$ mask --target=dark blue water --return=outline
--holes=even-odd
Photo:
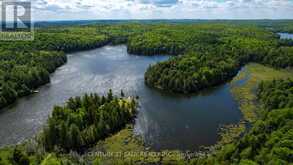
[[[230,92],[230,84],[228,83],[213,89],[204,91],[194,96],[182,96],[165,94],[149,88],[144,85],[144,72],[149,65],[161,61],[167,60],[168,56],[154,56],[150,57],[129,55],[126,50],[126,46],[107,46],[102,48],[78,53],[70,54],[68,59],[68,63],[57,70],[51,77],[51,83],[40,88],[39,93],[20,99],[17,103],[3,111],[0,115],[0,145],[14,144],[24,139],[34,136],[42,127],[51,111],[54,105],[64,103],[69,97],[81,95],[86,92],[97,92],[101,94],[106,93],[110,87],[114,92],[119,93],[122,88],[127,95],[138,95],[140,98],[140,107],[138,116],[135,125],[135,133],[140,134],[148,145],[155,150],[166,149],[194,150],[203,145],[212,145],[218,140],[217,131],[220,125],[236,123],[240,120],[241,114],[235,101]]]

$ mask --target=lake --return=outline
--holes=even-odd
[[[155,150],[170,149],[195,150],[204,145],[214,145],[218,138],[218,130],[221,125],[226,124],[231,124],[239,122],[242,116],[237,103],[232,96],[230,92],[231,85],[229,83],[204,91],[192,96],[186,96],[163,93],[153,89],[148,88],[144,83],[144,73],[148,66],[157,62],[167,60],[169,56],[137,56],[128,54],[126,46],[106,46],[97,49],[70,54],[68,56],[68,62],[51,75],[51,83],[39,88],[39,92],[30,96],[19,99],[16,103],[2,110],[0,114],[0,146],[18,143],[25,139],[33,137],[43,126],[54,105],[59,104],[63,104],[69,97],[82,95],[87,92],[96,92],[100,94],[105,94],[110,87],[114,93],[119,94],[122,88],[126,95],[138,95],[140,104],[139,112],[135,122],[135,133],[141,135],[147,145]]]
[[[281,39],[293,39],[293,34],[287,33],[278,33],[278,35],[279,35]]]

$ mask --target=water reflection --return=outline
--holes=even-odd
[[[279,34],[281,39],[293,39],[293,34],[287,33],[277,33]]]
[[[204,91],[194,96],[182,96],[166,94],[151,89],[145,86],[144,81],[144,72],[149,65],[160,61],[167,60],[168,56],[153,56],[151,57],[128,55],[125,46],[107,46],[102,48],[93,50],[76,53],[69,55],[68,63],[57,70],[51,77],[51,83],[40,88],[38,93],[21,99],[15,104],[1,112],[0,119],[0,145],[14,144],[24,139],[29,138],[39,131],[50,113],[53,106],[65,102],[69,97],[81,95],[87,92],[97,92],[101,94],[106,93],[109,88],[112,88],[114,92],[119,93],[122,88],[127,95],[140,95],[140,107],[138,116],[136,120],[135,131],[142,136],[146,143],[154,149],[174,149],[191,150],[196,149],[201,145],[210,145],[215,143],[217,139],[217,130],[220,124],[229,124],[238,122],[241,117],[237,104],[230,93],[230,83],[212,89]]]

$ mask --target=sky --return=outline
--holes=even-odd
[[[34,20],[69,20],[106,19],[293,19],[293,0],[31,0],[32,4],[32,16]]]

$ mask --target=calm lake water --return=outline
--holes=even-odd
[[[293,34],[287,33],[277,33],[279,34],[281,39],[293,39]]]
[[[54,105],[64,103],[69,97],[81,95],[86,92],[96,92],[102,94],[106,93],[110,87],[115,93],[119,93],[122,88],[127,95],[138,95],[140,98],[140,107],[138,116],[135,125],[135,133],[140,134],[148,145],[155,150],[168,149],[194,150],[203,145],[211,145],[215,143],[218,137],[217,132],[220,125],[225,124],[237,123],[241,118],[241,114],[235,101],[231,95],[229,83],[223,85],[209,90],[204,91],[194,96],[182,96],[165,94],[149,88],[144,85],[144,72],[149,65],[157,62],[167,60],[168,56],[154,56],[150,57],[129,55],[126,50],[126,46],[108,46],[98,49],[76,53],[68,55],[68,63],[58,69],[55,73],[51,75],[51,83],[44,86],[39,89],[39,93],[20,99],[13,105],[1,111],[0,116],[0,146],[17,143],[25,139],[33,137],[42,127],[51,111]]]

